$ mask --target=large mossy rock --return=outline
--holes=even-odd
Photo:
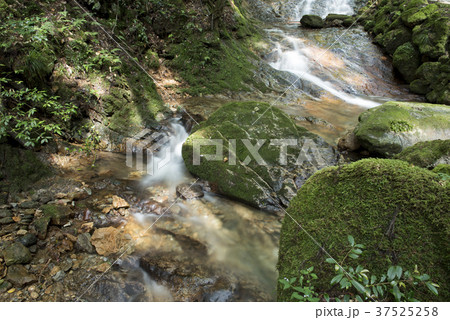
[[[393,64],[395,68],[397,68],[403,77],[408,83],[413,81],[416,77],[416,71],[420,65],[420,57],[419,53],[415,47],[409,42],[407,42],[396,49],[393,55]]]
[[[449,51],[450,17],[450,3],[430,3],[426,0],[382,0],[375,6],[362,8],[359,13],[365,29],[375,35],[375,41],[383,47],[393,58],[394,66],[409,84],[412,92],[424,95],[430,103],[450,104],[450,76]],[[436,64],[438,68],[431,79],[425,77],[418,67],[430,63]]]
[[[359,122],[354,132],[356,137],[362,146],[372,153],[388,157],[397,154],[407,147],[411,146],[421,141],[444,139],[450,137],[450,106],[420,103],[394,102],[392,101],[375,108],[369,110],[360,115]]]
[[[324,21],[320,16],[314,15],[305,15],[301,18],[300,22],[302,27],[309,28],[322,28],[325,26],[325,22]]]
[[[338,155],[336,151],[320,137],[295,124],[284,112],[265,103],[252,102],[228,103],[211,115],[208,120],[196,127],[183,146],[183,157],[188,170],[193,174],[211,183],[220,193],[260,208],[271,210],[277,210],[280,203],[287,206],[299,187],[317,170],[329,165],[337,164]],[[194,161],[194,144],[217,138],[216,142],[223,142],[223,152],[218,160],[207,160],[208,155],[216,155],[216,146],[202,146],[200,150],[200,162],[197,166]],[[280,156],[281,146],[269,144],[278,142],[273,139],[290,139],[296,144],[287,147],[288,155],[285,162]],[[258,152],[265,163],[258,163],[245,145],[244,139],[248,139],[248,143],[254,146],[259,140],[262,144]],[[233,151],[230,155],[230,149],[235,149],[236,161],[233,161]],[[236,148],[232,147],[235,142]]]
[[[362,265],[376,275],[386,272],[389,265],[399,265],[412,272],[416,264],[420,272],[429,274],[434,282],[440,285],[439,296],[432,295],[426,288],[416,287],[415,298],[424,301],[436,300],[446,301],[450,298],[448,266],[450,262],[448,240],[450,233],[450,224],[448,210],[450,203],[449,182],[441,180],[437,174],[425,169],[414,167],[403,161],[383,159],[366,159],[345,166],[326,168],[318,172],[306,182],[292,201],[287,211],[292,218],[286,215],[282,225],[278,267],[280,279],[300,276],[300,270],[314,266],[319,279],[314,283],[316,292],[328,292],[332,297],[340,294],[339,289],[330,285],[330,281],[334,276],[334,266],[325,262],[326,256],[323,252],[298,225],[299,224],[338,261],[342,261],[348,250],[347,236],[352,235],[357,242],[365,245],[364,252],[357,261],[348,261],[344,264],[348,266]],[[279,283],[277,295],[279,301],[287,301],[291,299],[292,292],[283,289]]]
[[[412,146],[405,149],[400,153],[395,156],[395,158],[401,160],[406,161],[416,166],[427,168],[431,169],[439,165],[445,164],[450,166],[450,140],[434,140],[432,141],[428,141],[420,142]]]

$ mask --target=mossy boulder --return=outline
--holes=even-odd
[[[344,26],[348,27],[348,26],[352,25],[355,20],[352,16],[348,15],[340,14],[329,13],[325,19],[325,25],[328,27]]]
[[[412,36],[413,42],[419,49],[420,53],[432,59],[437,59],[441,56],[445,55],[446,51],[446,47],[448,39],[449,29],[449,25],[450,21],[448,17],[442,16],[438,14],[433,17],[420,25],[414,27]]]
[[[189,172],[211,183],[218,192],[257,207],[270,210],[277,210],[279,204],[287,206],[290,200],[305,180],[317,170],[326,166],[336,164],[338,156],[336,151],[320,137],[295,124],[290,117],[280,110],[265,103],[253,102],[243,102],[226,104],[211,115],[208,120],[195,127],[192,133],[184,144],[182,150],[184,160]],[[218,151],[219,157],[215,160],[207,160],[209,156],[215,155],[218,149],[215,145],[204,146],[205,141],[212,141],[223,146],[223,152]],[[255,146],[257,142],[261,143],[258,152],[262,161],[258,162],[255,156],[248,149],[247,145]],[[281,139],[289,139],[286,146],[287,154],[285,160],[281,155]],[[195,152],[195,145],[203,143],[199,153]]]
[[[6,247],[3,253],[3,258],[5,262],[6,265],[8,266],[16,264],[25,264],[30,262],[32,258],[30,251],[23,244],[19,243],[14,243],[7,247]]]
[[[411,31],[404,27],[388,31],[381,39],[381,45],[384,46],[387,52],[392,55],[397,49],[397,48],[406,43],[410,42],[412,38],[412,34]]]
[[[314,15],[305,15],[301,18],[300,22],[302,27],[309,28],[322,28],[325,26],[325,22],[324,21],[320,16]]]
[[[414,45],[409,42],[407,42],[396,49],[393,56],[393,64],[396,69],[400,72],[403,77],[408,83],[414,80],[416,76],[416,71],[420,64],[420,56],[418,50],[414,46]]]
[[[344,293],[329,283],[335,274],[334,266],[325,262],[327,255],[299,228],[298,223],[338,261],[342,261],[348,250],[347,236],[352,235],[357,242],[366,245],[363,253],[357,261],[347,260],[343,265],[351,266],[362,265],[376,275],[385,273],[390,265],[399,265],[408,270],[413,271],[416,264],[420,272],[429,274],[433,281],[440,285],[439,296],[432,295],[424,286],[415,288],[415,298],[424,301],[446,301],[450,298],[448,265],[450,260],[447,244],[450,231],[448,208],[450,202],[449,183],[440,179],[438,175],[428,170],[412,166],[403,161],[384,159],[366,159],[340,167],[329,167],[318,172],[305,183],[291,203],[284,218],[281,231],[278,267],[280,279],[300,276],[300,270],[314,266],[318,279],[314,284],[316,292],[322,293],[326,292],[333,297]],[[292,292],[282,289],[282,285],[278,284],[277,301],[290,301]]]
[[[440,164],[450,164],[450,140],[435,140],[431,141],[426,141],[420,142],[412,146],[405,149],[400,153],[395,156],[395,158],[401,160],[406,161],[417,166],[425,168],[433,168]]]
[[[425,141],[443,139],[447,139],[450,134],[450,106],[422,103],[395,102],[391,101],[380,106],[369,110],[360,115],[358,124],[354,131],[356,137],[362,146],[372,153],[389,157],[401,152],[405,148],[413,145],[421,141]]]

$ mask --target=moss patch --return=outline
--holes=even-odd
[[[436,166],[438,161],[440,160],[444,161],[445,156],[450,162],[450,140],[435,140],[433,141],[428,141],[420,142],[414,145],[403,150],[402,152],[395,156],[395,158],[401,160],[406,161],[417,166],[425,168],[432,168]]]
[[[307,181],[292,201],[287,211],[306,230],[334,257],[339,261],[344,258],[347,236],[352,234],[357,242],[365,244],[367,249],[357,262],[376,274],[385,272],[390,264],[398,264],[411,271],[417,263],[419,271],[430,274],[433,280],[441,285],[440,295],[436,297],[423,288],[417,291],[415,297],[424,301],[447,301],[449,297],[449,249],[446,245],[450,230],[450,224],[448,212],[449,198],[449,184],[430,171],[411,166],[405,162],[396,160],[366,159],[341,167],[329,167],[318,172]],[[341,294],[339,290],[329,284],[333,274],[333,266],[325,262],[326,256],[297,225],[292,219],[286,216],[282,224],[278,268],[280,278],[299,277],[299,270],[314,266],[319,279],[316,285],[317,292],[328,292],[332,297]],[[289,301],[291,296],[278,285],[278,301]]]
[[[364,148],[374,153],[386,156],[390,156],[400,152],[405,148],[413,145],[418,142],[431,140],[444,139],[450,134],[450,107],[445,105],[439,105],[419,103],[393,102],[388,102],[380,106],[369,110],[360,115],[359,120],[360,121],[354,132],[358,140]]]

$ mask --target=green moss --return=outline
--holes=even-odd
[[[425,168],[431,168],[435,166],[437,161],[447,156],[450,160],[450,140],[434,140],[432,141],[428,141],[420,142],[414,145],[403,150],[402,152],[395,156],[395,158],[401,160],[406,161],[417,166]]]
[[[303,15],[300,21],[300,22],[303,27],[310,28],[322,28],[326,25],[325,24],[323,20],[320,16],[307,14],[308,15]]]
[[[380,106],[369,110],[360,115],[359,119],[359,123],[355,130],[355,134],[362,146],[370,151],[387,156],[401,152],[403,148],[407,147],[417,142],[425,140],[434,140],[444,136],[449,129],[450,117],[450,107],[443,105],[439,105],[420,103],[392,102],[388,102]]]
[[[449,177],[450,177],[450,165],[448,164],[440,164],[436,166],[432,171],[437,174],[445,175]],[[447,180],[449,180],[448,178]]]
[[[420,24],[432,16],[432,15],[438,11],[438,7],[436,4],[432,4],[420,9],[420,10],[415,13],[407,17],[407,18],[406,22],[408,26],[414,26]]]
[[[338,261],[342,260],[346,252],[347,235],[353,235],[357,242],[365,244],[365,251],[357,263],[367,268],[375,274],[385,273],[390,264],[399,265],[413,271],[416,264],[421,272],[429,274],[441,287],[439,296],[434,296],[425,288],[418,288],[414,297],[424,301],[437,300],[446,302],[449,298],[449,249],[446,245],[450,231],[450,224],[448,212],[449,196],[449,184],[439,179],[437,175],[427,170],[411,166],[405,162],[396,160],[366,159],[341,167],[329,167],[318,172],[307,181],[292,201],[287,211],[293,219],[286,215],[283,221],[281,233],[278,268],[280,278],[298,277],[300,270],[313,266],[319,278],[315,286],[317,292],[326,292],[335,297],[341,293],[337,288],[329,285],[334,273],[333,266],[325,262],[326,256],[308,236],[298,226],[297,222]],[[289,292],[283,290],[279,283],[278,288],[278,301],[287,301],[291,299]],[[352,266],[357,265],[349,261]]]
[[[414,27],[413,32],[413,42],[419,49],[420,53],[429,57],[433,59],[437,59],[446,53],[446,46],[448,38],[449,28],[449,18],[445,16],[442,16],[438,13],[432,17],[422,24]]]
[[[413,81],[416,76],[416,71],[420,64],[420,56],[418,50],[414,46],[414,45],[409,42],[407,42],[396,49],[393,56],[393,64],[396,69],[400,72],[403,77],[408,83]]]
[[[383,35],[381,39],[380,44],[385,47],[387,52],[390,54],[394,54],[397,48],[406,43],[410,42],[412,38],[412,36],[411,31],[404,27],[400,27],[400,28],[392,30]]]
[[[410,131],[414,128],[413,125],[412,125],[406,121],[402,120],[394,120],[390,121],[390,130],[397,133],[402,132],[406,132]]]

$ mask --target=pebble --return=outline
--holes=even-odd
[[[39,295],[37,292],[33,292],[30,294],[31,298],[36,299],[40,296]]]

